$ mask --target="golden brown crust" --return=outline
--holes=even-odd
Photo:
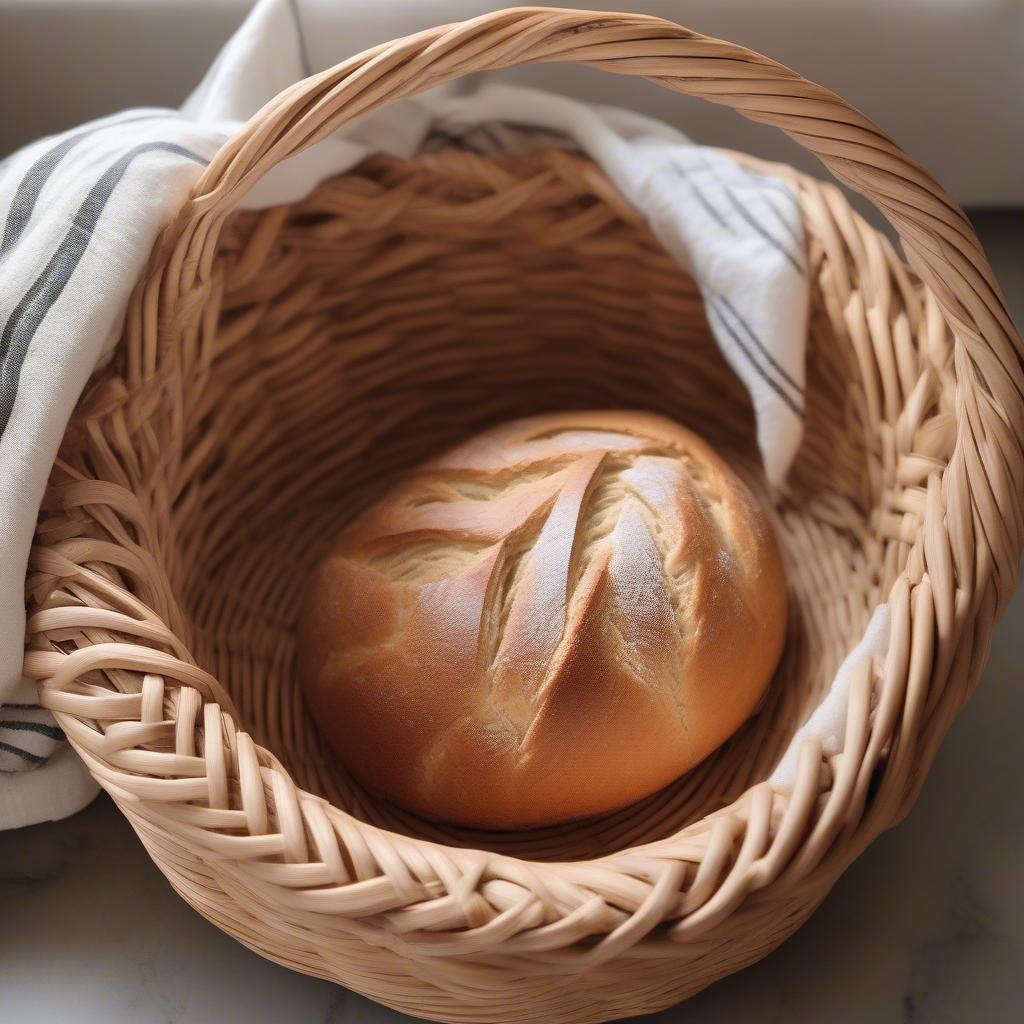
[[[665,785],[718,747],[757,708],[782,650],[787,596],[779,554],[761,508],[724,462],[699,438],[663,417],[639,412],[598,411],[546,415],[503,424],[420,466],[352,524],[313,575],[302,616],[299,676],[320,727],[353,773],[367,785],[424,816],[484,827],[528,827],[613,810]]]

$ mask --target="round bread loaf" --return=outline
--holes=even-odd
[[[414,470],[352,524],[313,575],[305,600],[299,641],[301,682],[320,729],[360,782],[422,816],[480,827],[524,828],[610,811],[655,791],[701,761],[737,729],[761,701],[783,647],[787,593],[778,551],[765,516],[748,490],[704,441],[663,417],[638,412],[596,411],[536,416],[492,428]]]

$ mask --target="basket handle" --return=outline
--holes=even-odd
[[[1024,436],[1024,349],[976,235],[963,212],[926,171],[867,118],[836,95],[774,61],[735,44],[707,37],[653,16],[539,8],[515,8],[428,30],[378,46],[290,87],[265,106],[220,151],[197,182],[177,239],[188,247],[177,267],[182,290],[188,290],[208,267],[219,222],[262,175],[284,159],[320,141],[354,118],[466,74],[529,63],[570,62],[621,74],[642,76],[667,88],[729,106],[750,120],[776,126],[820,159],[834,176],[871,200],[899,233],[907,258],[936,297],[957,342],[957,371],[966,386],[983,385],[989,401],[958,402],[977,447],[998,440],[1012,494],[996,494],[987,509],[975,508],[983,520],[994,518],[999,499],[1005,499],[999,518],[1019,521],[1024,474],[1021,440]]]

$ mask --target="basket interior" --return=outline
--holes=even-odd
[[[731,801],[770,772],[861,633],[875,601],[903,558],[878,534],[879,438],[865,429],[863,367],[844,335],[842,315],[815,292],[808,363],[806,437],[784,496],[770,496],[761,474],[749,398],[712,341],[698,290],[588,160],[556,151],[492,158],[445,150],[409,161],[376,157],[294,206],[233,216],[222,233],[213,288],[183,339],[185,357],[159,371],[185,411],[171,442],[141,446],[147,501],[162,507],[148,545],[178,604],[164,612],[197,661],[227,687],[248,732],[281,760],[297,784],[360,818],[403,833],[545,860],[594,857],[671,834]],[[696,430],[716,445],[772,509],[788,570],[792,610],[785,653],[763,707],[729,743],[666,789],[624,810],[584,822],[513,835],[476,832],[419,821],[359,787],[321,740],[294,684],[294,627],[307,572],[343,525],[406,467],[492,422],[546,410],[601,407],[654,409]],[[812,274],[830,273],[819,244],[809,238]],[[160,438],[161,404],[157,387],[151,420]]]

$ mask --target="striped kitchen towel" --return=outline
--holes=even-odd
[[[0,772],[13,772],[44,763],[53,754],[64,737],[60,729],[55,725],[50,716],[33,701],[23,702],[13,702],[3,705],[0,711],[0,734],[7,738],[0,740]]]
[[[89,802],[97,789],[47,713],[35,706],[35,689],[20,678],[24,630],[24,586],[29,549],[43,489],[69,414],[93,369],[109,355],[117,339],[128,297],[160,228],[184,202],[197,173],[217,149],[221,138],[167,110],[137,110],[99,121],[24,148],[0,164],[0,553],[0,829],[61,817]]]
[[[88,801],[95,790],[50,717],[37,707],[21,676],[26,560],[43,491],[65,425],[85,382],[116,344],[128,299],[160,229],[183,204],[202,169],[230,133],[267,101],[300,78],[344,58],[348,36],[345,5],[307,0],[261,0],[215,61],[203,82],[180,110],[131,110],[30,145],[0,164],[0,553],[0,829],[62,816]],[[692,143],[674,129],[631,112],[589,105],[535,90],[495,84],[470,94],[444,88],[376,113],[276,167],[241,200],[244,207],[258,208],[296,200],[329,175],[339,173],[376,150],[408,155],[441,139],[472,145],[567,145],[588,152],[650,223],[668,251],[694,274],[706,300],[709,322],[723,353],[749,390],[757,418],[757,437],[769,481],[781,484],[802,438],[804,355],[809,290],[802,224],[792,186],[754,171],[727,155]],[[378,36],[384,40],[402,31],[400,9],[384,4]],[[408,3],[408,29],[416,28],[416,4]],[[375,15],[364,9],[359,30]]]

